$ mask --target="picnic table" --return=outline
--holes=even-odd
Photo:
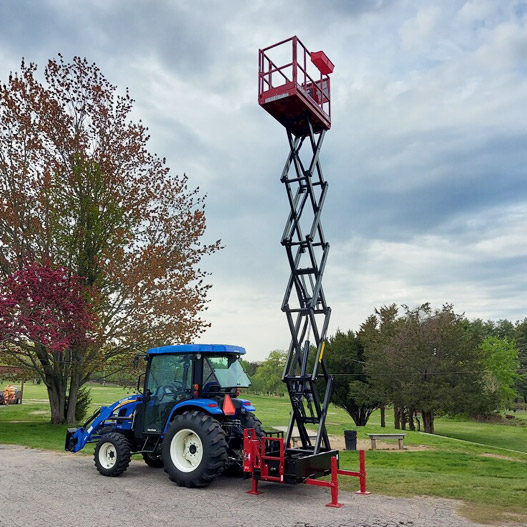
[[[374,450],[376,449],[376,440],[393,439],[398,439],[398,446],[400,450],[404,448],[403,444],[406,434],[402,433],[403,434],[366,434],[370,437],[371,443],[371,449]]]

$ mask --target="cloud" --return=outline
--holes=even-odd
[[[524,242],[527,219],[527,205],[517,207],[488,209],[484,212],[456,225],[454,231],[448,235],[420,234],[402,242],[355,237],[348,244],[339,244],[332,252],[328,266],[329,281],[328,298],[334,299],[334,313],[353,313],[351,320],[337,314],[334,321],[343,329],[356,328],[378,306],[394,303],[412,306],[428,301],[437,306],[452,302],[458,312],[465,312],[470,318],[499,319],[507,312],[510,319],[515,320],[525,318],[524,298],[527,287],[526,263],[527,251]],[[354,309],[345,308],[346,304],[353,305]]]
[[[441,20],[442,10],[437,6],[427,6],[418,10],[415,16],[406,20],[399,31],[399,35],[404,48],[410,48],[428,43]]]
[[[288,151],[284,128],[257,105],[257,50],[295,34],[312,50],[323,49],[337,66],[332,77],[332,126],[320,155],[329,190],[322,221],[331,249],[323,285],[328,303],[333,309],[330,331],[354,329],[379,305],[395,302],[412,306],[428,301],[437,306],[449,301],[470,317],[517,319],[527,315],[527,257],[524,240],[527,229],[527,122],[524,108],[527,97],[527,8],[521,3],[480,0],[451,0],[434,4],[421,0],[305,2],[284,4],[281,0],[171,1],[88,1],[82,3],[22,0],[0,3],[0,80],[19,65],[22,56],[38,62],[41,70],[49,57],[81,55],[97,63],[107,78],[121,90],[128,86],[136,102],[133,118],[143,120],[151,130],[151,149],[166,158],[174,173],[185,173],[207,196],[207,241],[222,238],[226,248],[202,263],[211,274],[212,300],[203,316],[214,325],[203,338],[247,346],[253,358],[263,358],[270,350],[289,346],[288,328],[280,307],[290,270],[280,239],[289,208],[279,179]]]

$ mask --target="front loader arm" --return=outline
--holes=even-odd
[[[113,424],[117,424],[118,428],[131,429],[131,420],[137,404],[143,399],[141,395],[136,394],[120,400],[109,406],[101,406],[80,428],[69,428],[66,435],[65,450],[73,452],[77,452],[83,449],[87,443],[98,440],[101,432],[108,420]]]

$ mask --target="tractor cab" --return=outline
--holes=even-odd
[[[148,350],[147,357],[148,361],[144,385],[144,415],[143,430],[136,430],[137,435],[162,433],[165,426],[173,415],[174,407],[189,409],[192,406],[199,410],[214,414],[235,415],[242,409],[244,401],[236,401],[240,388],[250,386],[250,380],[244,371],[240,361],[240,356],[246,353],[242,347],[223,345],[197,345],[193,344],[158,347]]]

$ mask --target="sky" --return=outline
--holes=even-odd
[[[332,127],[325,137],[320,159],[329,188],[321,222],[331,249],[322,285],[332,313],[329,332],[355,330],[377,307],[394,303],[414,307],[428,301],[438,309],[447,302],[469,318],[520,320],[527,315],[527,0],[333,0],[321,1],[244,0],[3,0],[0,4],[0,82],[19,69],[21,58],[37,63],[42,70],[48,59],[62,53],[67,61],[77,55],[96,63],[121,94],[127,87],[136,102],[132,117],[150,127],[150,150],[165,158],[174,174],[187,174],[191,185],[206,193],[207,241],[221,239],[225,248],[201,262],[212,286],[208,308],[202,315],[212,325],[198,341],[245,346],[250,361],[264,360],[271,350],[289,348],[290,335],[281,304],[290,272],[280,240],[289,209],[280,176],[289,150],[285,129],[257,104],[258,50],[295,35],[312,51],[323,50],[336,66],[331,78]]]

